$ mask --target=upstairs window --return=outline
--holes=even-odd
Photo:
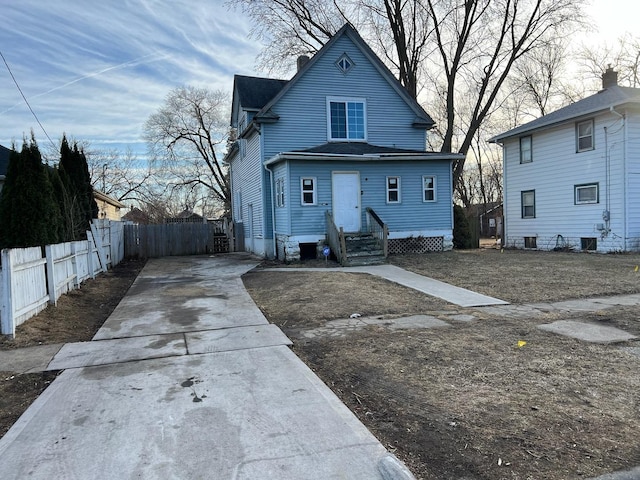
[[[591,119],[586,121],[580,122],[576,124],[576,151],[580,152],[592,150],[594,149],[594,123],[593,119]]]
[[[366,107],[364,99],[350,99],[328,98],[328,119],[329,141],[362,141],[366,140]]]
[[[386,189],[387,193],[387,203],[400,203],[400,177],[387,177],[386,181],[387,185]]]
[[[528,163],[532,162],[532,137],[530,136],[520,137],[520,164]]]
[[[436,202],[436,180],[435,176],[423,176],[423,202]]]
[[[312,177],[308,177],[306,178],[301,178],[301,201],[302,205],[316,205],[317,201],[316,183],[316,179]]]

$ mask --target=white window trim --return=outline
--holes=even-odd
[[[575,127],[576,143],[576,151],[577,153],[594,150],[595,148],[595,123],[593,119],[590,119],[579,122],[577,122]],[[580,137],[579,130],[580,130],[580,126],[587,123],[591,123],[591,135],[589,136],[591,139],[591,143],[590,147],[586,148],[580,149],[580,138],[587,138],[587,136]]]
[[[575,185],[574,188],[574,199],[575,205],[594,204],[599,204],[599,183],[596,182],[594,183]],[[585,189],[589,189],[591,188],[595,188],[595,194],[596,199],[593,201],[579,201],[578,194],[579,190]]]
[[[397,204],[401,203],[401,176],[387,176],[385,181],[386,183],[386,204]],[[389,194],[392,190],[397,192],[397,200],[392,202],[389,198]],[[389,180],[393,178],[397,179],[396,189],[389,188]]]
[[[300,177],[300,196],[301,194],[300,201],[302,206],[313,206],[317,205],[317,177]],[[303,189],[305,180],[312,180],[313,184],[312,197],[313,195],[313,203],[304,203],[304,194],[305,190]]]
[[[520,164],[533,163],[533,158],[532,137],[533,136],[530,135],[526,136],[520,137],[519,141],[520,157]],[[528,139],[529,141],[529,158],[530,159],[526,160],[523,158],[523,153],[522,144],[524,139]]]
[[[437,202],[437,177],[434,175],[423,175],[422,178],[422,197],[423,203],[430,203]],[[425,179],[426,179],[429,178],[433,179],[433,188],[427,189],[425,186]],[[426,200],[425,197],[425,193],[428,189],[433,191],[433,200]]]
[[[327,138],[329,142],[367,142],[368,135],[367,106],[366,99],[361,97],[326,97],[327,128]],[[347,138],[332,138],[331,119],[331,102],[342,103],[360,103],[363,105],[364,127],[364,138],[360,139],[354,139],[348,138],[349,133],[348,130],[348,120],[347,123]]]

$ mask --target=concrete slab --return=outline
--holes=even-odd
[[[593,343],[611,343],[627,341],[636,338],[636,337],[618,328],[590,323],[571,320],[561,320],[548,324],[539,325],[538,328],[543,330],[578,339]]]
[[[401,317],[384,321],[388,328],[393,330],[402,329],[426,329],[433,328],[450,327],[451,325],[446,322],[429,315],[412,315],[414,316]]]
[[[52,344],[50,345],[45,345],[7,350],[0,350],[0,371],[8,371],[23,374],[44,371],[52,358],[61,348],[64,344]]]
[[[388,471],[387,451],[339,400],[287,347],[279,346],[202,355],[166,358],[65,370],[0,441],[0,475],[2,479],[100,478],[106,480],[128,478],[154,479],[161,478],[279,479],[284,480],[343,478],[368,480],[383,478],[380,467]]]
[[[150,260],[136,280],[125,297],[95,336],[94,340],[194,331],[264,324],[268,323],[243,286],[240,275],[256,266],[256,262],[240,261],[236,266],[227,259],[219,257],[169,257],[161,260]]]
[[[640,467],[637,467],[630,470],[614,472],[590,479],[591,480],[636,480],[640,479]]]
[[[258,348],[282,345],[293,345],[289,339],[276,325],[268,324],[255,326],[213,330],[198,332],[186,333],[185,336],[187,343],[187,347],[189,354],[198,354],[237,350],[251,348]]]
[[[184,355],[188,354],[183,333],[176,334],[157,335],[110,340],[71,343],[65,344],[49,363],[47,370],[56,370],[118,363],[146,359]]]

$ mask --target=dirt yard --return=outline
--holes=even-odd
[[[56,307],[49,307],[38,315],[19,326],[14,339],[0,335],[0,350],[50,344],[84,341],[90,340],[115,308],[137,276],[144,265],[144,261],[136,260],[125,260],[112,270],[82,284],[81,288],[61,297]],[[0,364],[0,438],[4,435],[24,411],[57,376],[57,372],[49,372],[26,374],[21,375],[8,371]]]
[[[613,345],[589,344],[539,330],[536,325],[560,318],[557,313],[523,320],[487,314],[482,308],[465,309],[366,274],[323,272],[324,261],[302,263],[316,267],[313,271],[272,272],[258,268],[243,277],[246,287],[267,317],[292,337],[295,352],[327,383],[389,449],[404,460],[419,479],[581,479],[640,465],[640,374],[640,359],[621,348],[640,345],[639,340]],[[391,257],[390,262],[441,280],[520,304],[640,292],[640,255],[602,255],[485,250],[416,256]],[[105,274],[20,327],[16,341],[0,340],[0,349],[90,339],[130,285],[142,264],[132,264]],[[52,374],[16,375],[0,371],[0,435],[56,375]],[[640,337],[638,307],[624,306],[587,314],[576,313],[560,317],[616,326]],[[424,313],[444,320],[451,326],[431,329],[392,329],[394,318]],[[378,325],[344,331],[328,328],[331,320],[344,319],[355,313],[378,320]],[[95,317],[94,326],[85,325]]]
[[[558,319],[557,313],[529,319],[513,319],[488,315],[481,308],[464,309],[368,275],[322,272],[321,262],[317,272],[274,272],[255,270],[243,276],[246,287],[270,321],[279,325],[294,340],[294,350],[340,397],[391,451],[403,459],[419,479],[581,479],[640,465],[640,374],[640,358],[622,350],[619,346],[640,346],[637,340],[618,345],[590,344],[539,330],[537,325]],[[640,255],[601,255],[489,250],[477,250],[420,256],[391,256],[391,263],[457,285],[520,304],[640,292]],[[447,328],[393,330],[383,324],[340,333],[321,327],[331,320],[347,318],[354,313],[386,320],[413,314],[428,314],[449,321]],[[639,307],[622,307],[586,314],[575,313],[563,317],[616,326],[640,337]],[[477,320],[453,322],[455,315],[473,315]]]

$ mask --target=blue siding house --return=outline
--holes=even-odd
[[[233,219],[242,249],[265,257],[291,261],[322,254],[324,246],[329,245],[342,264],[356,264],[358,257],[415,251],[438,251],[452,248],[452,161],[460,155],[426,151],[426,135],[435,122],[406,91],[352,27],[347,24],[311,58],[298,58],[298,71],[290,81],[235,75],[231,124],[237,131],[237,139],[225,157],[230,169]]]

